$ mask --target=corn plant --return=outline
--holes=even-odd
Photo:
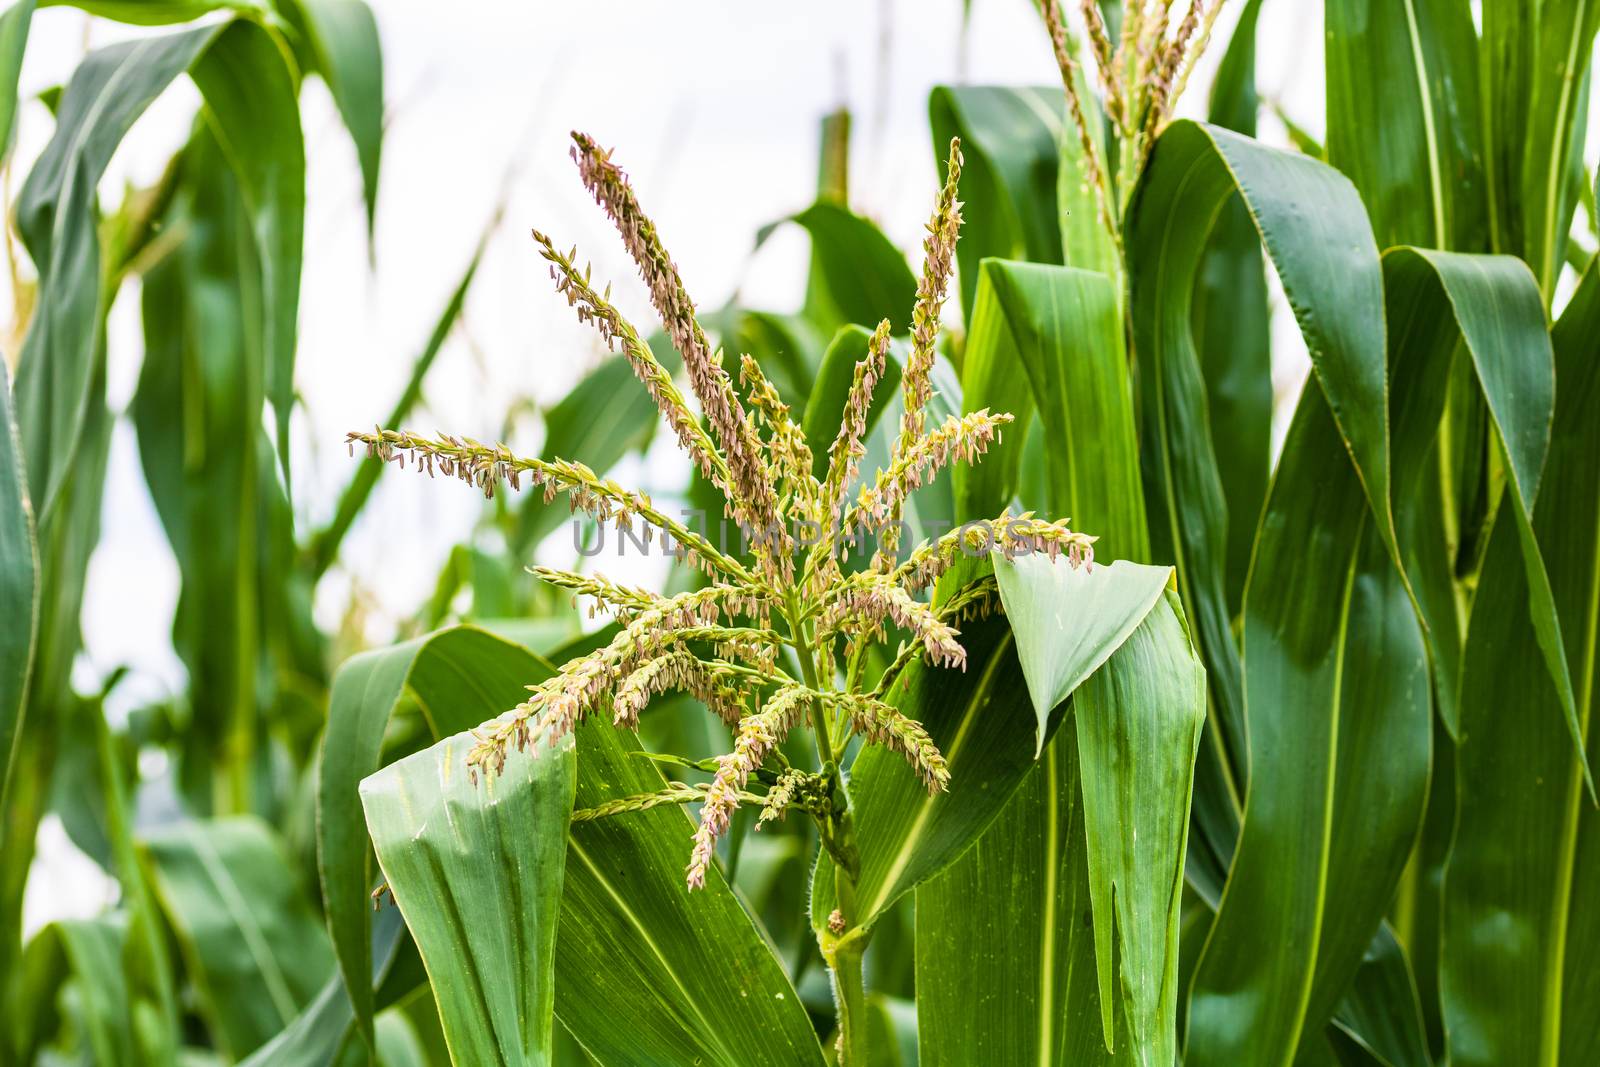
[[[1052,87],[940,86],[928,102],[939,185],[918,272],[850,202],[848,113],[825,118],[816,202],[787,218],[812,240],[800,310],[700,309],[612,152],[574,134],[578,177],[617,229],[661,328],[630,324],[576,256],[539,231],[528,249],[608,354],[543,416],[543,451],[525,458],[504,444],[510,413],[443,435],[405,430],[478,267],[474,257],[394,406],[348,440],[360,459],[327,524],[300,531],[284,431],[292,404],[304,167],[297,96],[304,73],[323,78],[355,140],[370,225],[381,149],[382,70],[370,13],[349,0],[273,4],[84,4],[96,17],[194,26],[93,52],[50,107],[59,129],[17,199],[14,222],[39,280],[16,314],[16,389],[0,390],[0,756],[0,1008],[5,1062],[951,1064],[1581,1064],[1598,1060],[1593,758],[1600,297],[1584,136],[1600,7],[1582,0],[1325,0],[1326,143],[1289,124],[1293,151],[1256,141],[1255,30],[1264,0],[1043,0],[1039,32],[1062,76]],[[114,418],[105,401],[106,310],[132,276],[140,279],[145,364],[131,411],[146,478],[183,575],[172,643],[191,673],[185,693],[117,725],[69,679]],[[438,506],[483,509],[397,645],[357,653],[314,628],[306,606],[389,463],[465,480],[486,499],[438,487]],[[122,886],[104,917],[53,922],[22,945],[17,917],[37,826],[48,811]],[[192,135],[158,183],[102,213],[95,181],[139,112],[185,71],[204,99]],[[606,475],[662,422],[685,456],[689,489],[643,493]],[[1274,397],[1268,263],[1311,359],[1299,397]],[[627,586],[582,563],[584,535],[671,557],[661,589]],[[33,2],[0,16],[0,125],[9,131]],[[1222,50],[1203,123],[1175,118],[1208,48]],[[570,537],[579,563],[531,565]]]

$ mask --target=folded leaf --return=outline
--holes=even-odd
[[[551,747],[539,739],[526,750],[512,751],[499,773],[476,774],[466,761],[477,740],[471,732],[455,734],[362,780],[360,794],[373,844],[390,889],[407,922],[426,967],[453,1062],[516,1067],[550,1064],[553,1056],[554,956],[576,770],[572,739]]]
[[[1120,648],[1155,606],[1173,578],[1171,567],[1156,567],[1119,560],[1112,564],[1075,567],[1041,554],[1031,554],[1011,560],[996,559],[993,565],[1036,716],[1035,751],[1042,751],[1049,729],[1051,712]]]

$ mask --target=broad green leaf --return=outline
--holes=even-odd
[[[1384,924],[1366,952],[1348,991],[1335,1014],[1332,1025],[1371,1054],[1376,1062],[1394,1067],[1431,1067],[1417,989],[1406,954],[1388,925]]]
[[[408,382],[391,411],[385,426],[396,427],[404,422],[421,398],[424,380],[459,319],[493,228],[492,224],[481,237],[467,266],[435,324],[422,350],[413,362]],[[341,494],[332,520],[314,536],[308,552],[313,575],[321,576],[332,565],[344,537],[369,498],[384,465],[377,457],[367,456],[362,458],[356,473]]]
[[[1352,179],[1366,204],[1380,248],[1406,244],[1461,251],[1486,251],[1487,193],[1484,181],[1477,42],[1469,5],[1461,0],[1329,0],[1326,6],[1327,150],[1329,161]]]
[[[177,937],[187,971],[199,994],[199,1007],[217,1047],[229,1058],[240,1059],[288,1027],[334,971],[334,962],[321,926],[304,897],[287,856],[269,827],[251,816],[204,821],[183,821],[147,834],[143,847],[164,912]]]
[[[570,838],[556,962],[557,1017],[600,1063],[701,1063],[721,1067],[821,1065],[824,1059],[805,1009],[772,949],[716,868],[708,874],[705,890],[688,892],[683,881],[694,823],[681,808],[661,808],[574,824]],[[633,735],[591,718],[577,730],[578,760],[577,807],[590,808],[608,800],[660,790],[666,782],[654,765],[631,754],[641,751]],[[618,1004],[627,1004],[626,1026],[618,1026]]]
[[[1002,618],[968,621],[960,630],[968,656],[966,671],[943,670],[916,660],[896,679],[885,699],[921,722],[947,761],[950,773],[949,790],[930,796],[901,757],[879,746],[863,747],[851,767],[851,802],[861,863],[855,889],[858,912],[853,923],[867,927],[903,894],[944,867],[966,850],[993,820],[1034,765],[1036,726],[1010,628]],[[835,904],[834,865],[825,852],[819,859],[812,886],[811,915],[814,928],[821,929]],[[988,570],[981,561],[971,561],[954,570],[940,585],[942,601]]]
[[[1053,711],[1125,643],[1152,610],[1173,578],[1172,569],[1119,560],[1111,564],[1075,567],[1042,554],[1028,554],[1011,560],[995,559],[994,569],[1036,718],[1036,754],[1043,749]]]
[[[208,126],[199,123],[180,158],[189,175],[175,194],[162,224],[185,233],[185,240],[145,274],[141,294],[145,352],[132,410],[146,482],[179,566],[182,581],[171,644],[187,668],[192,688],[183,743],[190,798],[199,810],[253,810],[257,797],[253,785],[263,634],[259,523],[266,493],[259,476],[260,435],[240,429],[262,424],[264,396],[258,321],[251,314],[261,295],[241,193]]]
[[[1205,672],[1193,648],[1177,593],[1163,588],[1160,602],[1109,660],[1082,684],[1074,701],[1103,1028],[1108,1046],[1116,1041],[1112,1011],[1118,979],[1134,1063],[1163,1064],[1176,1062],[1179,929],[1193,775],[1206,709]]]
[[[1577,198],[1573,175],[1581,172],[1590,65],[1595,37],[1600,25],[1600,6],[1590,0],[1547,0],[1533,8],[1523,0],[1485,0],[1482,11],[1481,72],[1484,104],[1483,119],[1490,222],[1494,251],[1520,255],[1531,266],[1547,302],[1553,295]]]
[[[256,0],[46,0],[41,6],[71,6],[89,14],[133,25],[148,26],[160,26],[188,22],[220,10],[234,11],[247,15],[265,16],[267,12],[265,4]]]
[[[1023,500],[1028,508],[1046,506],[1053,516],[1072,518],[1077,529],[1102,538],[1095,546],[1105,559],[1143,559],[1148,555],[1143,500],[1140,490],[1130,386],[1116,296],[1107,280],[1096,273],[1076,269],[986,260],[983,265],[963,369],[963,403],[966,410],[1009,411],[1018,418],[1014,428],[992,448],[981,465],[959,468],[955,482],[961,519],[995,517],[1017,491],[1023,446],[1021,428],[1036,410],[1043,438],[1047,500]],[[1076,512],[1073,502],[1087,498],[1106,501],[1106,510],[1090,519]],[[1117,456],[1133,457],[1126,463],[1096,460]]]
[[[1357,473],[1382,543],[1397,556],[1391,508],[1381,266],[1364,210],[1348,179],[1313,159],[1273,149],[1219,128],[1178,120],[1160,137],[1130,205],[1126,239],[1131,285],[1130,311],[1141,398],[1143,476],[1155,559],[1176,563],[1180,590],[1206,665],[1225,771],[1242,786],[1249,770],[1240,665],[1226,594],[1227,533],[1233,523],[1256,524],[1256,515],[1230,516],[1213,440],[1202,366],[1194,344],[1194,289],[1212,225],[1230,199],[1239,197],[1254,224],[1307,341],[1315,379]]]
[[[1116,1032],[1120,1062],[1107,1051],[1102,1029],[1079,767],[1076,716],[1068,716],[1040,761],[1025,778],[993,825],[955,862],[916,889],[919,1062],[925,1067],[967,1067],[972,1064],[1059,1064],[1080,1067],[1131,1061],[1127,1030]]]
[[[1268,301],[1261,241],[1241,200],[1229,197],[1213,228],[1197,275],[1192,325],[1207,396],[1208,421],[1228,516],[1225,583],[1229,611],[1236,615],[1242,598],[1258,518],[1268,485],[1273,401]],[[1255,84],[1256,26],[1261,0],[1250,0],[1242,11],[1212,86],[1209,110],[1212,123],[1253,138],[1256,132],[1258,101]]]
[[[74,463],[87,416],[101,330],[100,254],[95,224],[95,187],[123,136],[147,106],[219,36],[219,27],[212,27],[122,43],[92,52],[77,68],[59,103],[56,132],[27,178],[16,205],[16,225],[39,273],[36,310],[18,362],[17,403],[35,509],[41,523],[50,514]]]
[[[384,118],[384,88],[382,46],[373,12],[365,0],[290,0],[284,5],[309,39],[317,71],[325,81],[356,148],[361,173],[369,242],[373,231],[380,167]]]
[[[956,255],[960,277],[961,306],[967,322],[972,322],[979,283],[979,264],[984,258],[997,257],[1060,264],[1062,257],[1056,188],[1062,127],[1062,92],[1059,87],[1017,88],[990,86],[937,86],[930,93],[929,109],[935,159],[942,169],[951,137],[960,136],[965,161],[961,181],[964,224]]]
[[[273,33],[247,20],[237,20],[226,27],[190,74],[207,102],[205,115],[239,185],[255,245],[261,287],[260,345],[266,392],[276,415],[277,449],[284,481],[288,482],[289,421],[294,398],[293,376],[302,263],[306,185],[305,158],[297,95],[297,77]]]
[[[1437,365],[1427,385],[1419,386],[1418,408],[1433,407],[1421,416],[1423,432],[1433,435],[1449,363],[1459,344],[1485,401],[1505,471],[1506,501],[1517,524],[1521,561],[1527,576],[1531,617],[1541,657],[1552,678],[1577,755],[1583,756],[1582,736],[1553,593],[1530,518],[1549,445],[1556,383],[1549,340],[1537,285],[1527,267],[1518,259],[1401,249],[1389,252],[1384,259],[1390,321],[1406,324],[1405,347],[1394,347],[1397,360],[1429,360]],[[1438,599],[1448,606],[1428,619],[1438,671],[1455,672],[1459,640],[1451,591],[1447,587],[1424,601],[1424,611]],[[1446,554],[1446,545],[1437,542],[1424,546],[1417,554]],[[1396,434],[1417,432],[1396,422]],[[1427,448],[1416,449],[1425,464]]]
[[[7,370],[0,364],[0,601],[7,605],[8,622],[0,636],[0,809],[4,809],[13,765],[17,755],[39,622],[39,561],[19,434],[17,430]],[[5,824],[0,821],[0,842],[5,838]]]
[[[20,358],[18,390],[29,478],[41,522],[52,511],[83,437],[101,333],[102,280],[94,189],[127,129],[182,71],[190,71],[207,100],[207,113],[250,206],[264,293],[262,340],[269,390],[279,417],[280,453],[286,456],[304,201],[304,164],[293,78],[268,31],[251,22],[239,21],[113,45],[90,54],[78,67],[61,100],[56,131],[25,184],[17,205],[17,226],[39,272],[38,306]]]
[[[344,663],[334,678],[317,785],[319,872],[328,927],[359,1028],[369,1036],[373,1011],[370,900],[374,868],[358,790],[361,781],[379,769],[385,732],[396,706],[409,693],[417,700],[435,737],[446,737],[471,728],[515,706],[527,695],[524,687],[550,676],[548,663],[491,634],[471,627],[457,627],[391,647],[361,654]]]
[[[996,818],[966,853],[917,889],[918,955],[917,991],[924,1058],[932,1064],[1136,1062],[1121,992],[1101,1004],[1079,759],[1085,745],[1078,713],[1071,713]],[[1073,517],[1075,526],[1101,536],[1108,555],[1148,559],[1148,543],[1137,489],[1138,463],[1123,350],[1104,278],[1084,271],[1024,267],[987,263],[967,353],[966,407],[991,406],[1000,392],[1039,394],[1046,477],[1042,486],[1024,491],[1022,505]],[[1107,1050],[1102,1007],[1110,1007],[1116,1055]],[[1187,790],[1165,796],[1166,802],[1187,804]],[[974,917],[973,900],[993,901]],[[999,502],[993,497],[974,505],[986,511]],[[996,329],[979,328],[995,310]],[[1011,486],[1000,486],[998,499],[1009,498]],[[995,297],[1008,282],[1005,305]],[[1106,807],[1097,807],[1102,832]]]
[[[85,1062],[112,1064],[137,1062],[141,1056],[122,962],[128,939],[126,916],[117,913],[94,919],[61,920],[49,924],[30,940],[21,962],[21,1001],[16,1017],[22,1026],[6,1038],[16,1063],[33,1063],[64,1022],[59,1002],[68,983],[75,994],[74,1021]]]
[[[1426,653],[1410,600],[1373,520],[1364,489],[1317,381],[1305,386],[1267,503],[1244,601],[1243,648],[1250,775],[1240,836],[1223,898],[1192,983],[1185,1062],[1191,1066],[1277,1064],[1318,1051],[1324,1028],[1387,908],[1420,822],[1429,768],[1430,714]]]
[[[684,811],[661,809],[575,824],[570,837],[556,954],[556,1014],[561,1023],[601,1062],[631,1063],[639,1048],[660,1049],[664,1063],[701,1062],[727,1065],[820,1063],[820,1051],[805,1012],[769,946],[715,869],[702,892],[688,893],[683,880],[693,826]],[[369,957],[351,931],[366,939],[368,870],[356,783],[379,766],[382,736],[396,699],[408,687],[438,737],[470,728],[525,698],[524,686],[547,679],[554,672],[545,660],[477,629],[458,627],[417,641],[353,658],[336,676],[319,790],[319,842],[325,901],[346,977],[370,973]],[[633,737],[597,721],[578,728],[578,808],[664,788],[661,772],[628,753],[639,750]],[[618,1030],[613,1005],[630,1003],[630,1028]]]
[[[294,1021],[243,1061],[244,1067],[309,1067],[334,1063],[340,1049],[345,1046],[355,1025],[355,1013],[341,973],[336,971]],[[377,986],[388,976],[406,932],[399,908],[390,907],[381,910],[373,921],[373,986]],[[376,1019],[381,1024],[381,1014]]]
[[[812,389],[806,398],[801,426],[813,453],[814,473],[820,478],[825,475],[829,461],[829,449],[838,433],[852,381],[855,365],[866,356],[871,331],[865,327],[851,324],[840,327],[826,349]],[[902,366],[891,350],[868,409],[864,433],[870,435],[888,403],[897,394]]]
[[[18,104],[17,96],[19,75],[33,14],[37,0],[20,0],[0,16],[0,159],[9,154]]]
[[[550,747],[540,739],[526,750],[512,752],[499,772],[479,776],[466,761],[478,739],[465,731],[389,765],[361,781],[360,796],[377,858],[425,963],[454,1063],[540,1065],[552,1062],[555,944],[565,862],[567,829],[574,795],[575,763],[572,741]]]
[[[1600,834],[1596,811],[1584,796],[1584,771],[1558,713],[1561,700],[1540,657],[1529,602],[1527,570],[1514,562],[1521,539],[1513,509],[1502,505],[1494,529],[1466,640],[1461,696],[1462,734],[1457,755],[1457,824],[1453,848],[1446,868],[1441,953],[1441,996],[1451,1063],[1466,1067],[1513,1062],[1541,1065],[1593,1062],[1600,1054],[1600,1034],[1592,1024],[1600,1008],[1591,948],[1600,940]],[[1593,721],[1600,628],[1596,609],[1600,556],[1595,533],[1600,523],[1600,357],[1600,275],[1592,265],[1552,334],[1557,388],[1553,437],[1532,522],[1549,572],[1569,661],[1578,665],[1578,720],[1591,762],[1599,753]]]
[[[887,317],[898,334],[908,330],[918,282],[901,254],[875,224],[837,204],[820,201],[791,218],[810,233],[813,251],[813,266],[804,313],[827,332],[850,322],[871,328]]]

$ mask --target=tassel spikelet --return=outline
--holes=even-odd
[[[1167,123],[1209,41],[1225,0],[1124,0],[1121,37],[1113,49],[1099,0],[1079,0],[1078,11],[1102,96],[1099,102],[1119,148],[1115,177],[1100,146],[1102,129],[1080,90],[1077,52],[1058,0],[1041,0],[1040,7],[1064,86],[1068,109],[1083,155],[1083,181],[1094,190],[1099,216],[1114,245],[1121,251],[1121,223],[1142,166]]]
[[[835,758],[856,738],[897,752],[930,793],[945,789],[950,770],[926,729],[885,700],[896,678],[919,657],[941,667],[966,667],[959,626],[1000,606],[993,576],[981,577],[933,605],[924,592],[964,556],[1044,551],[1078,566],[1092,566],[1094,538],[1025,513],[967,525],[914,548],[898,562],[900,519],[909,496],[951,463],[977,463],[1012,416],[978,410],[927,429],[942,306],[950,285],[960,221],[960,145],[952,140],[944,183],[929,223],[902,381],[903,414],[885,467],[865,475],[860,468],[874,395],[887,366],[892,325],[880,322],[857,366],[822,477],[815,475],[813,444],[757,361],[745,354],[739,364],[740,395],[697,319],[680,277],[622,171],[592,139],[575,134],[574,156],[586,186],[615,223],[682,361],[698,414],[642,338],[568,254],[534,232],[558,290],[612,350],[620,349],[694,467],[722,491],[757,564],[749,567],[725,546],[658,508],[645,493],[630,490],[569,459],[524,459],[502,444],[383,428],[347,435],[374,456],[425,473],[458,477],[490,497],[502,487],[538,489],[547,501],[564,493],[573,511],[632,532],[635,518],[643,524],[642,537],[700,572],[707,585],[670,597],[594,575],[535,566],[530,573],[615,618],[620,630],[606,645],[567,663],[516,707],[477,728],[468,764],[473,779],[501,772],[511,752],[561,740],[598,713],[617,729],[633,729],[654,699],[667,692],[687,692],[733,731],[732,751],[716,760],[709,785],[670,784],[656,792],[610,800],[573,818],[621,817],[664,804],[701,804],[686,879],[691,889],[704,885],[735,810],[742,802],[760,805],[759,826],[799,809],[818,820],[824,847],[846,868],[857,862],[849,837],[847,782]],[[816,770],[793,766],[779,746],[804,723],[817,744]],[[843,564],[860,535],[876,533],[879,546],[870,566],[846,574]],[[874,679],[863,679],[872,644],[896,640],[892,665]]]

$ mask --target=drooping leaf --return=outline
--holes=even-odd
[[[18,392],[29,479],[41,523],[52,510],[83,437],[101,331],[102,282],[94,197],[96,184],[129,127],[181,72],[190,71],[206,98],[210,117],[251,210],[265,300],[262,344],[269,387],[279,418],[280,452],[286,456],[304,201],[304,160],[292,77],[267,29],[242,20],[113,45],[90,54],[78,67],[61,100],[56,131],[26,182],[17,205],[17,225],[41,279],[35,316],[20,358]]]
[[[874,223],[837,204],[820,200],[791,219],[806,229],[812,240],[814,265],[806,299],[806,314],[826,332],[852,322],[870,328],[887,317],[898,334],[908,329],[918,283],[902,255]]]
[[[1221,905],[1193,979],[1185,1061],[1193,1066],[1275,1064],[1311,1053],[1386,909],[1420,823],[1429,767],[1430,715],[1426,657],[1417,621],[1400,577],[1376,528],[1364,491],[1318,383],[1306,384],[1266,506],[1244,604],[1243,647],[1250,775],[1240,836]]]
[[[1155,559],[1176,563],[1180,590],[1207,669],[1225,768],[1231,781],[1243,785],[1248,769],[1240,663],[1228,607],[1225,578],[1229,527],[1236,521],[1254,525],[1257,517],[1229,515],[1211,430],[1205,382],[1193,335],[1193,296],[1211,222],[1233,196],[1241,198],[1308,342],[1314,375],[1366,496],[1380,541],[1395,555],[1390,486],[1381,267],[1362,204],[1348,180],[1327,166],[1299,155],[1267,148],[1226,130],[1178,120],[1161,135],[1130,205],[1126,238],[1131,278],[1130,316],[1140,376],[1143,478]],[[1320,205],[1314,213],[1302,209],[1306,202]]]
[[[1437,365],[1421,392],[1420,405],[1433,408],[1420,416],[1421,429],[1430,436],[1436,428],[1449,362],[1459,345],[1481,392],[1506,474],[1506,502],[1517,524],[1521,561],[1527,576],[1531,617],[1541,657],[1554,683],[1563,716],[1588,776],[1578,715],[1551,584],[1533,529],[1531,516],[1550,442],[1556,380],[1537,283],[1522,261],[1505,256],[1481,256],[1402,249],[1389,252],[1384,261],[1390,320],[1408,329],[1404,348],[1392,347],[1400,359],[1430,360]],[[1459,646],[1459,622],[1448,585],[1423,600],[1425,614],[1436,601],[1444,604],[1429,620],[1438,672],[1455,672]],[[1434,542],[1416,550],[1418,555],[1446,556],[1447,546]],[[1396,438],[1405,427],[1396,419]]]
[[[1464,1067],[1511,1062],[1546,1064],[1584,1063],[1600,1055],[1600,1036],[1589,1022],[1600,1009],[1600,991],[1588,949],[1600,936],[1600,913],[1589,904],[1600,895],[1600,821],[1584,794],[1583,768],[1559,714],[1561,700],[1538,651],[1526,569],[1514,563],[1521,539],[1513,509],[1503,504],[1495,524],[1466,639],[1461,696],[1462,737],[1457,752],[1457,829],[1445,874],[1440,988],[1450,1061]],[[1532,524],[1549,573],[1569,661],[1583,664],[1577,694],[1578,721],[1591,762],[1599,755],[1594,724],[1595,674],[1600,638],[1596,608],[1600,558],[1594,533],[1600,526],[1600,369],[1595,340],[1600,334],[1600,275],[1592,265],[1552,334],[1557,388],[1554,428]]]
[[[384,89],[382,49],[374,14],[365,0],[289,0],[284,5],[309,39],[316,71],[326,83],[354,143],[361,172],[369,242],[373,231],[381,156],[384,119]]]
[[[269,827],[251,816],[202,821],[186,820],[148,834],[142,844],[165,915],[177,937],[188,973],[199,994],[199,1007],[218,1048],[231,1058],[242,1058],[288,1027],[334,971],[333,957],[319,922],[303,896],[287,855]]]
[[[512,752],[499,772],[477,775],[466,761],[477,739],[466,731],[391,764],[361,781],[360,796],[377,858],[426,965],[453,1062],[481,1064],[544,1065],[552,1062],[555,945],[575,776],[574,744],[545,745],[542,738],[528,749]]]
[[[1052,712],[1125,643],[1156,605],[1173,578],[1171,568],[1150,566],[1119,560],[1108,566],[1059,566],[1046,555],[1032,554],[1011,560],[996,559],[994,569],[1036,718],[1036,752],[1042,751]]]

